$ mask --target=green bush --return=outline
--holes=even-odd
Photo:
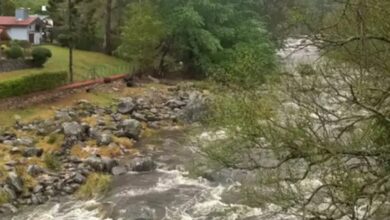
[[[57,171],[61,169],[61,162],[58,157],[53,154],[49,153],[48,153],[44,155],[44,162],[47,168],[53,171]]]
[[[112,182],[112,178],[110,175],[98,173],[93,173],[88,176],[88,177],[84,185],[81,186],[77,193],[78,197],[82,199],[90,199],[101,195],[107,192],[109,189]]]
[[[274,55],[274,49],[271,44],[266,41],[261,44],[248,44],[246,43],[238,44],[229,50],[224,50],[223,52],[219,53],[214,62],[215,63],[208,68],[208,75],[216,81],[222,84],[236,85],[242,87],[254,87],[264,83],[266,76],[276,72],[276,58]]]
[[[50,50],[46,48],[40,47],[36,47],[32,50],[33,64],[36,66],[42,67],[47,61],[48,59],[52,57],[52,54]]]
[[[12,80],[0,81],[0,98],[12,97],[13,96],[18,96],[34,92],[47,90],[55,88],[64,84],[67,82],[67,72],[55,72],[51,73],[45,73],[37,74],[26,76]]]
[[[13,44],[12,46],[5,51],[6,55],[8,59],[17,59],[21,57],[23,57],[23,51],[22,47],[18,46],[20,45]]]
[[[14,45],[19,46],[25,49],[30,48],[32,45],[29,41],[25,40],[14,40],[10,42],[11,47],[12,46]]]

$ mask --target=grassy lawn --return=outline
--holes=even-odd
[[[92,78],[94,76],[99,77],[112,75],[117,74],[125,73],[129,72],[129,65],[124,61],[117,58],[106,55],[101,53],[77,50],[74,50],[74,76],[76,81],[84,80]],[[33,74],[45,72],[52,72],[65,70],[66,72],[68,69],[68,50],[69,49],[51,45],[46,45],[42,47],[46,47],[52,51],[53,57],[46,63],[44,68],[27,69],[15,71],[4,73],[0,73],[0,81],[12,79],[23,76]]]

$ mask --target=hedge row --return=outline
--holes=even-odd
[[[36,74],[22,77],[17,79],[4,81],[0,82],[0,98],[4,98],[8,97],[24,95],[33,92],[42,91],[52,89],[62,85],[66,83],[68,78],[67,72],[48,72],[46,73]]]

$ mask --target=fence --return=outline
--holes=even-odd
[[[131,65],[121,65],[114,67],[103,65],[96,65],[89,69],[88,73],[83,76],[82,75],[82,80],[93,80],[117,74],[128,74],[132,73],[132,69]]]

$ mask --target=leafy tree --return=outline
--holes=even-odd
[[[11,16],[15,14],[15,9],[16,7],[13,1],[11,0],[4,0],[0,1],[0,15],[5,16]]]
[[[223,167],[244,170],[257,174],[260,178],[243,188],[248,202],[252,205],[276,204],[278,208],[275,214],[281,213],[295,216],[299,219],[331,220],[340,219],[352,220],[385,219],[389,216],[390,190],[389,147],[389,75],[390,71],[388,58],[389,34],[389,21],[384,19],[390,11],[390,3],[385,0],[352,0],[336,3],[320,23],[326,25],[313,28],[310,45],[317,44],[328,57],[312,69],[310,74],[298,75],[298,73],[281,76],[276,82],[249,90],[236,89],[226,93],[227,88],[223,87],[223,95],[216,95],[212,114],[209,121],[218,129],[223,129],[229,138],[223,139],[204,148],[204,152]]]
[[[141,3],[131,5],[128,10],[128,21],[122,30],[122,43],[117,51],[120,56],[133,63],[142,71],[146,71],[154,65],[154,61],[158,51],[156,50],[164,37],[165,37],[165,28],[156,6],[149,1],[145,1]]]
[[[22,7],[25,8],[29,8],[32,13],[40,13],[42,12],[41,9],[42,6],[47,4],[48,2],[48,0],[12,0],[16,8]]]
[[[154,46],[158,59],[158,66],[156,72],[160,74],[167,71],[166,59],[170,63],[183,64],[184,72],[200,75],[207,75],[213,69],[217,69],[218,65],[224,64],[222,57],[233,60],[234,52],[241,53],[244,48],[249,49],[251,44],[254,47],[267,45],[267,49],[257,53],[263,52],[269,54],[268,60],[272,60],[273,54],[272,46],[268,38],[260,19],[252,9],[252,5],[251,1],[247,1],[243,2],[215,0],[211,1],[194,1],[175,0],[171,1],[150,1],[155,8],[157,16],[139,16],[139,23],[151,26],[162,23],[165,29],[165,34],[161,34],[158,30],[156,34],[148,31],[149,36],[154,35],[153,39],[147,49],[152,50]],[[132,38],[143,39],[147,45],[147,40],[143,38],[144,32],[134,32]],[[122,35],[122,48],[128,47],[130,42],[126,40],[126,35]],[[132,8],[140,8],[141,11],[144,3],[133,3]],[[143,30],[149,30],[144,25]],[[149,56],[148,59],[157,59]],[[129,30],[132,28],[128,28],[124,30]],[[255,59],[250,62],[254,63]],[[269,71],[264,69],[263,72]],[[156,62],[148,62],[151,64]],[[252,74],[258,74],[258,72]]]

